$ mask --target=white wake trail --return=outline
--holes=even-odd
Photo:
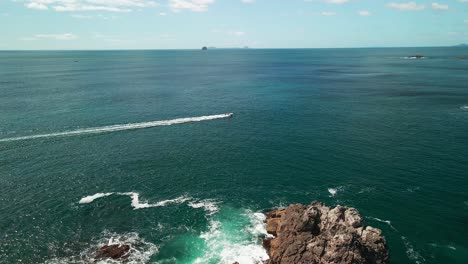
[[[26,140],[45,138],[71,136],[81,135],[86,134],[96,134],[114,132],[119,131],[140,129],[149,128],[160,126],[168,126],[172,125],[185,123],[205,121],[232,117],[234,113],[229,113],[225,114],[213,115],[208,116],[194,117],[183,118],[168,120],[126,124],[114,125],[99,127],[94,127],[54,133],[17,137],[0,139],[0,142],[6,142]]]

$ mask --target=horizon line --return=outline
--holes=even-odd
[[[459,47],[468,47],[468,44],[455,44],[457,45],[437,46],[379,46],[357,47],[318,47],[310,48],[312,47],[290,48],[266,48],[244,47],[208,47],[208,50],[267,50],[292,50],[315,49],[380,49],[403,48],[436,48]],[[189,51],[202,50],[202,48],[143,48],[134,48],[136,49],[129,48],[127,49],[122,49],[0,49],[0,52],[8,52],[47,51]]]

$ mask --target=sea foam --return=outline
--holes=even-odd
[[[265,216],[260,213],[254,213],[246,209],[245,213],[238,215],[232,215],[226,219],[211,219],[209,222],[209,229],[205,232],[201,233],[200,238],[205,241],[205,248],[202,256],[194,260],[194,263],[214,263],[231,264],[235,262],[246,264],[260,264],[270,258],[260,242],[262,237],[268,236],[264,222]],[[238,216],[243,220],[247,219],[248,221],[244,227],[240,228],[239,224],[234,222],[239,221]]]
[[[84,204],[91,203],[95,200],[100,198],[109,196],[113,194],[114,193],[96,193],[96,194],[84,197],[79,201],[80,204]]]
[[[44,262],[47,264],[59,264],[68,263],[85,264],[89,263],[106,264],[112,264],[121,263],[123,262],[110,259],[103,260],[95,259],[96,253],[98,249],[105,245],[130,245],[130,250],[124,263],[132,263],[136,264],[143,263],[147,263],[153,255],[157,254],[159,250],[158,246],[140,237],[139,234],[135,233],[118,234],[105,231],[100,237],[90,243],[90,246],[78,254],[69,257],[61,258],[55,258]]]
[[[397,232],[399,231],[392,225],[392,224],[390,220],[385,220],[373,217],[367,217],[370,219],[380,222],[387,224],[390,228]]]
[[[114,132],[127,130],[131,130],[149,128],[160,126],[168,126],[178,124],[193,122],[198,122],[219,119],[228,118],[232,116],[232,113],[226,113],[228,114],[211,115],[207,116],[193,117],[174,119],[170,120],[135,123],[123,124],[98,127],[86,128],[68,131],[54,133],[17,137],[0,139],[0,142],[6,142],[47,138],[57,137],[74,136],[88,134],[96,134]]]
[[[455,247],[451,245],[441,245],[434,243],[430,243],[432,244],[428,244],[431,246],[441,248],[446,248],[451,250],[455,250],[453,251],[457,250],[456,247]]]
[[[422,257],[420,253],[415,250],[413,246],[404,235],[401,238],[405,246],[407,255],[409,259],[413,261],[417,264],[421,264],[426,262],[425,261],[424,257]]]
[[[188,203],[189,206],[196,209],[198,208],[202,208],[207,212],[207,216],[211,216],[219,211],[219,209],[218,204],[221,203],[211,199],[206,199],[202,200],[198,200],[194,201]]]
[[[194,199],[185,195],[172,199],[160,201],[156,203],[140,202],[140,194],[135,192],[119,192],[115,193],[111,193],[99,193],[81,198],[79,202],[81,204],[86,204],[91,203],[97,199],[114,195],[127,196],[131,198],[131,206],[135,209],[140,209],[156,207],[163,207],[169,204],[179,204],[183,203],[192,199]]]
[[[336,196],[336,195],[338,191],[336,188],[328,188],[328,192],[330,193],[332,197]]]

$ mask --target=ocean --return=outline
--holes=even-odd
[[[468,55],[468,48],[377,48],[373,49],[265,49],[134,51],[0,51],[0,263],[90,263],[97,248],[110,240],[132,243],[130,263],[257,263],[267,257],[261,245],[265,232],[263,211],[295,203],[309,203],[317,199],[331,206],[343,205],[357,208],[368,225],[383,229],[391,254],[391,263],[468,263],[468,61],[455,58]],[[406,58],[417,54],[426,55],[424,59]]]

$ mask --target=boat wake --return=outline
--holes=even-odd
[[[133,123],[107,126],[87,128],[61,132],[18,137],[6,138],[0,139],[0,142],[6,142],[27,140],[56,137],[75,136],[87,134],[97,134],[113,132],[128,130],[134,130],[139,129],[150,128],[160,126],[167,126],[186,123],[195,122],[207,121],[211,120],[229,118],[233,116],[233,113],[226,113],[228,114],[211,115],[207,116],[193,117],[174,119],[170,120],[156,121],[137,123]]]

